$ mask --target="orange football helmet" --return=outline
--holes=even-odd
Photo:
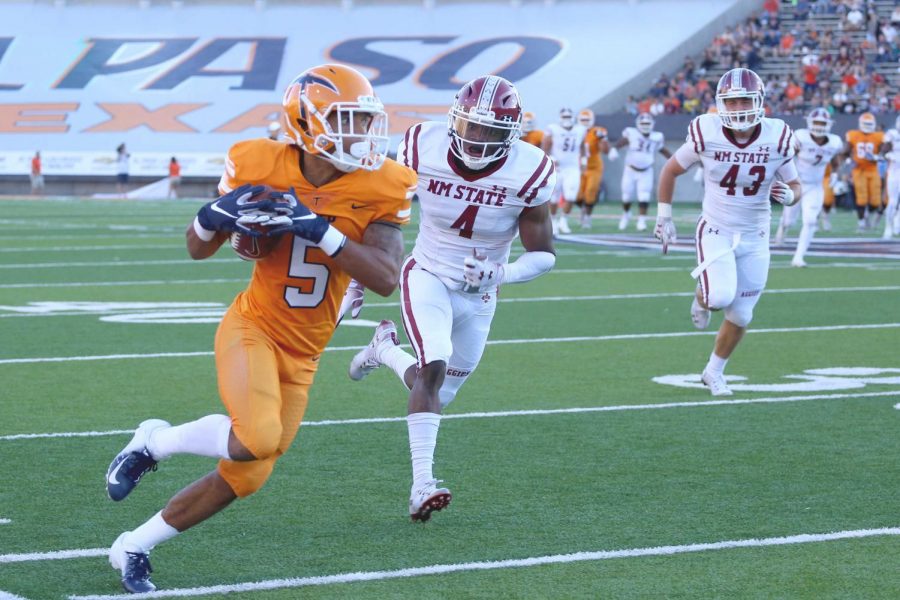
[[[594,112],[590,109],[583,109],[578,113],[577,122],[581,125],[585,127],[589,128],[594,126],[595,118]]]
[[[522,129],[522,133],[529,133],[535,129],[535,124],[536,118],[533,112],[523,112]]]
[[[384,162],[389,142],[387,116],[382,103],[375,95],[373,87],[367,78],[353,68],[337,64],[326,64],[306,70],[295,78],[287,87],[282,101],[284,133],[289,139],[309,153],[323,157],[340,170],[348,172],[358,169],[377,170]],[[369,116],[365,130],[359,130],[360,122],[354,117],[361,113]],[[333,124],[328,121],[333,112],[337,114]],[[350,142],[349,148],[345,148],[344,140]]]
[[[875,132],[877,124],[875,116],[871,112],[866,112],[861,114],[858,121],[859,129],[864,133],[871,133]]]

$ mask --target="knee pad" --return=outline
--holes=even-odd
[[[750,296],[738,296],[735,300],[724,312],[725,318],[734,324],[740,327],[747,327],[752,320],[754,308],[760,296],[760,292]]]
[[[218,472],[238,497],[246,497],[261,489],[273,471],[277,457],[273,457],[263,460],[243,462],[220,460],[218,466]]]
[[[235,437],[259,460],[269,459],[277,454],[282,434],[282,427],[279,415],[271,415],[253,424],[253,428],[239,426],[234,429]]]
[[[439,397],[442,409],[447,407],[453,400],[461,387],[471,373],[471,370],[467,370],[457,369],[453,367],[448,367],[444,381],[439,391]]]
[[[721,310],[732,305],[735,299],[735,294],[733,290],[726,290],[713,288],[709,290],[706,298],[706,302],[709,309],[714,310]]]

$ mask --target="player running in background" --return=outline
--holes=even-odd
[[[415,353],[415,358],[398,347],[395,325],[385,320],[377,327],[371,344],[351,359],[349,376],[358,381],[383,364],[391,368],[409,390],[407,421],[413,477],[408,510],[413,521],[428,521],[432,512],[447,507],[452,495],[433,475],[433,462],[442,411],[453,399],[481,360],[496,306],[498,286],[531,280],[549,271],[556,263],[548,205],[555,180],[553,163],[544,152],[520,140],[521,105],[517,89],[508,81],[495,75],[470,80],[457,94],[450,112],[449,133],[445,122],[427,122],[411,127],[398,148],[398,161],[417,170],[421,216],[420,229],[411,255],[403,264],[400,287],[403,324]],[[524,251],[515,261],[509,261],[512,242],[518,232]]]
[[[672,216],[672,202],[675,180],[697,161],[702,163],[705,180],[702,214],[696,228],[697,268],[691,273],[699,282],[691,308],[691,318],[698,330],[709,326],[710,310],[723,310],[725,317],[716,337],[715,346],[700,378],[714,396],[732,395],[724,376],[726,363],[743,336],[766,283],[769,265],[770,198],[789,206],[800,198],[801,189],[794,161],[793,133],[783,121],[765,117],[764,86],[758,75],[749,69],[737,68],[725,73],[718,83],[716,93],[717,114],[700,115],[690,123],[686,141],[667,162],[660,176],[658,214],[654,234],[663,244],[663,252],[677,238]]]
[[[639,214],[636,226],[637,231],[647,230],[646,217],[653,187],[655,157],[658,152],[668,159],[673,154],[664,147],[665,140],[662,133],[653,130],[655,123],[653,117],[647,113],[642,113],[637,117],[635,127],[628,127],[623,130],[622,137],[614,144],[617,149],[628,146],[621,183],[623,212],[618,228],[621,232],[627,228],[630,218],[631,203],[636,197],[639,205]]]
[[[343,65],[324,65],[307,70],[291,82],[283,98],[283,120],[290,144],[260,138],[236,143],[229,151],[219,187],[221,197],[203,207],[186,231],[188,252],[196,260],[211,257],[245,218],[270,217],[274,233],[284,233],[273,252],[255,263],[250,285],[235,298],[219,325],[214,344],[219,393],[228,415],[214,414],[175,427],[159,419],[145,420],[107,470],[107,490],[111,500],[123,500],[147,472],[177,453],[219,458],[218,468],[176,494],[160,512],[134,530],[121,533],[110,549],[110,563],[121,572],[124,589],[133,593],[154,591],[148,554],[156,545],[202,522],[235,501],[259,490],[269,477],[278,458],[288,449],[300,426],[319,359],[337,324],[339,307],[351,276],[384,297],[396,289],[403,249],[400,226],[408,222],[415,172],[384,157],[388,144],[386,115],[368,80],[356,71]],[[264,184],[290,192],[276,214],[271,201],[247,204],[251,196],[265,188],[249,184]]]
[[[858,122],[859,128],[847,132],[845,137],[846,141],[845,152],[855,164],[852,173],[858,220],[858,232],[866,231],[875,225],[876,215],[880,215],[883,210],[881,203],[882,185],[878,170],[878,158],[884,138],[884,132],[876,131],[877,125],[875,117],[872,113],[867,112],[860,115]]]
[[[544,150],[554,161],[557,171],[557,191],[562,197],[562,208],[554,222],[554,232],[569,234],[571,230],[568,223],[568,216],[577,198],[581,175],[581,169],[585,155],[584,141],[587,129],[576,123],[573,111],[569,108],[561,108],[559,123],[549,124],[544,137]],[[556,195],[550,209],[551,215],[557,216]]]
[[[890,239],[896,235],[900,235],[900,115],[895,119],[895,127],[886,133],[885,142],[882,148],[882,153],[888,161],[886,179],[886,197],[887,203],[885,229],[883,235],[883,239]]]
[[[591,215],[598,198],[603,172],[604,165],[601,155],[609,152],[608,134],[606,129],[595,125],[595,115],[590,109],[584,109],[578,113],[578,124],[586,128],[585,142],[586,160],[582,173],[576,203],[581,209],[581,229],[589,229],[591,225]]]
[[[542,147],[544,139],[544,132],[541,130],[536,128],[536,120],[534,114],[526,111],[523,115],[522,124],[522,134],[521,139],[526,142],[539,148]]]
[[[802,196],[797,204],[784,207],[776,235],[776,243],[781,243],[785,233],[796,219],[797,214],[801,212],[802,226],[795,252],[791,262],[792,266],[799,267],[807,266],[804,258],[818,226],[818,217],[823,208],[825,191],[825,171],[829,163],[836,172],[839,165],[839,156],[843,148],[843,143],[838,136],[830,133],[833,122],[826,108],[815,108],[806,118],[807,128],[795,130],[796,165],[803,192]]]

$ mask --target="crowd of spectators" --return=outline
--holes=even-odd
[[[663,74],[655,80],[647,96],[640,99],[630,97],[624,109],[631,113],[648,112],[654,115],[680,113],[696,114],[706,112],[714,103],[716,77],[707,74],[741,66],[756,70],[767,61],[796,62],[787,74],[766,76],[767,111],[778,114],[804,114],[815,106],[825,106],[834,112],[861,113],[900,112],[900,90],[890,88],[885,78],[874,66],[886,63],[900,67],[900,5],[895,9],[889,19],[879,18],[872,0],[792,0],[794,17],[790,22],[790,30],[783,24],[778,0],[766,0],[762,11],[733,27],[726,28],[698,58],[686,58],[683,67],[673,76]],[[821,31],[809,18],[815,15],[832,15],[837,25],[832,30]]]

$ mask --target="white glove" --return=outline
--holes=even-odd
[[[473,248],[473,255],[464,259],[463,276],[465,283],[463,291],[468,293],[472,293],[498,285],[501,282],[503,274],[503,264],[487,261],[486,256],[478,254],[477,250]]]
[[[615,161],[619,157],[619,153],[617,149],[613,146],[611,146],[607,155],[608,159],[611,161]]]
[[[340,323],[349,310],[351,319],[357,319],[363,306],[365,288],[362,284],[352,279],[343,298],[339,310],[337,322]]]
[[[838,181],[838,177],[837,173],[833,172],[832,172],[829,179],[828,188],[833,188],[837,182]]]
[[[793,205],[795,200],[795,195],[792,189],[785,183],[781,181],[775,181],[772,186],[770,192],[770,197],[781,204],[787,206]]]
[[[693,177],[693,181],[697,183],[701,183],[703,181],[704,175],[703,168],[699,166],[698,167],[694,172]]]
[[[662,242],[663,249],[663,253],[667,254],[669,244],[677,241],[677,234],[675,225],[671,216],[666,217],[658,214],[654,231],[654,237]]]

